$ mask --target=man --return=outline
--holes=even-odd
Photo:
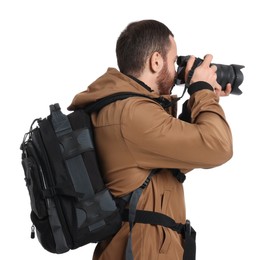
[[[186,223],[183,185],[175,176],[172,169],[178,169],[185,174],[195,168],[211,168],[223,164],[232,157],[232,136],[222,108],[219,104],[219,97],[230,93],[231,87],[229,83],[224,93],[216,80],[216,66],[210,66],[212,55],[206,55],[203,63],[195,69],[188,89],[190,97],[184,107],[180,119],[172,116],[174,108],[164,109],[162,105],[151,99],[137,96],[114,102],[92,115],[92,119],[95,129],[95,137],[101,165],[106,183],[115,197],[121,197],[130,193],[142,185],[152,169],[162,169],[154,175],[142,194],[137,205],[137,209],[163,213],[173,219],[178,223]],[[122,92],[130,92],[143,94],[153,98],[163,97],[171,101],[173,99],[170,95],[176,76],[175,63],[177,59],[177,49],[173,34],[164,24],[154,20],[144,20],[129,24],[119,37],[117,42],[116,49],[117,60],[120,72],[114,68],[110,68],[83,92],[76,95],[68,110],[73,110],[112,94]],[[135,223],[132,234],[132,250],[135,260],[157,259],[162,260],[182,260],[184,251],[182,235],[164,226]],[[125,221],[119,232],[111,239],[98,244],[94,253],[93,260],[118,260],[125,259],[125,253],[129,232],[129,224]],[[194,61],[194,57],[190,57],[186,69],[186,81]]]

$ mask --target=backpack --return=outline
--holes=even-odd
[[[31,233],[31,238],[35,238],[35,230],[39,241],[43,248],[50,252],[60,254],[90,243],[97,243],[110,238],[115,235],[122,225],[122,221],[128,221],[130,225],[130,233],[127,244],[126,259],[133,259],[131,236],[134,223],[146,223],[156,225],[163,225],[187,236],[194,232],[189,223],[179,224],[165,215],[153,212],[136,210],[136,206],[140,196],[153,175],[157,173],[158,169],[152,170],[144,183],[130,195],[120,199],[114,199],[104,182],[97,159],[96,148],[93,138],[93,128],[90,117],[91,113],[99,110],[112,102],[134,96],[146,96],[134,93],[119,93],[104,98],[85,108],[76,110],[67,115],[63,114],[58,103],[50,105],[50,115],[43,119],[39,118],[33,120],[29,130],[24,136],[20,149],[22,150],[22,164],[27,188],[29,193],[31,209],[30,217],[32,222]],[[175,169],[175,175],[182,183],[184,180],[183,175]],[[124,208],[129,201],[129,208]]]

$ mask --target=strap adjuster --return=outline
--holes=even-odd
[[[172,172],[173,170],[173,174],[180,183],[183,183],[185,180],[186,179],[186,175],[182,173],[179,169],[173,169]]]
[[[191,234],[191,224],[190,220],[186,220],[185,227],[185,235],[186,235],[190,236]]]
[[[145,189],[149,183],[150,181],[150,177],[148,177],[140,187],[140,188]]]

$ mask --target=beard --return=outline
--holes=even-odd
[[[160,96],[161,95],[166,95],[171,94],[171,90],[175,84],[176,71],[172,76],[168,69],[167,63],[165,63],[160,73],[157,78],[157,83]]]

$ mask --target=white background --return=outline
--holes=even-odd
[[[215,63],[244,65],[243,73],[245,78],[241,88],[244,93],[240,96],[231,95],[220,100],[233,132],[234,146],[234,156],[228,163],[215,169],[194,171],[187,176],[185,187],[187,214],[197,232],[197,260],[264,259],[263,242],[263,161],[263,73],[263,26],[264,22],[261,1],[254,0],[248,1],[167,0],[102,1],[37,0],[0,0],[0,41],[1,131],[1,165],[1,197],[0,232],[1,242],[0,259],[7,259],[65,259],[91,259],[94,245],[88,245],[62,255],[54,255],[44,250],[37,241],[30,238],[29,199],[21,163],[19,146],[34,117],[46,117],[49,112],[49,104],[59,102],[64,112],[75,94],[83,90],[109,67],[116,67],[115,52],[116,39],[128,23],[141,19],[156,19],[165,23],[174,33],[179,55],[193,54],[202,58],[206,53],[213,53]],[[175,92],[183,90],[180,86]]]

